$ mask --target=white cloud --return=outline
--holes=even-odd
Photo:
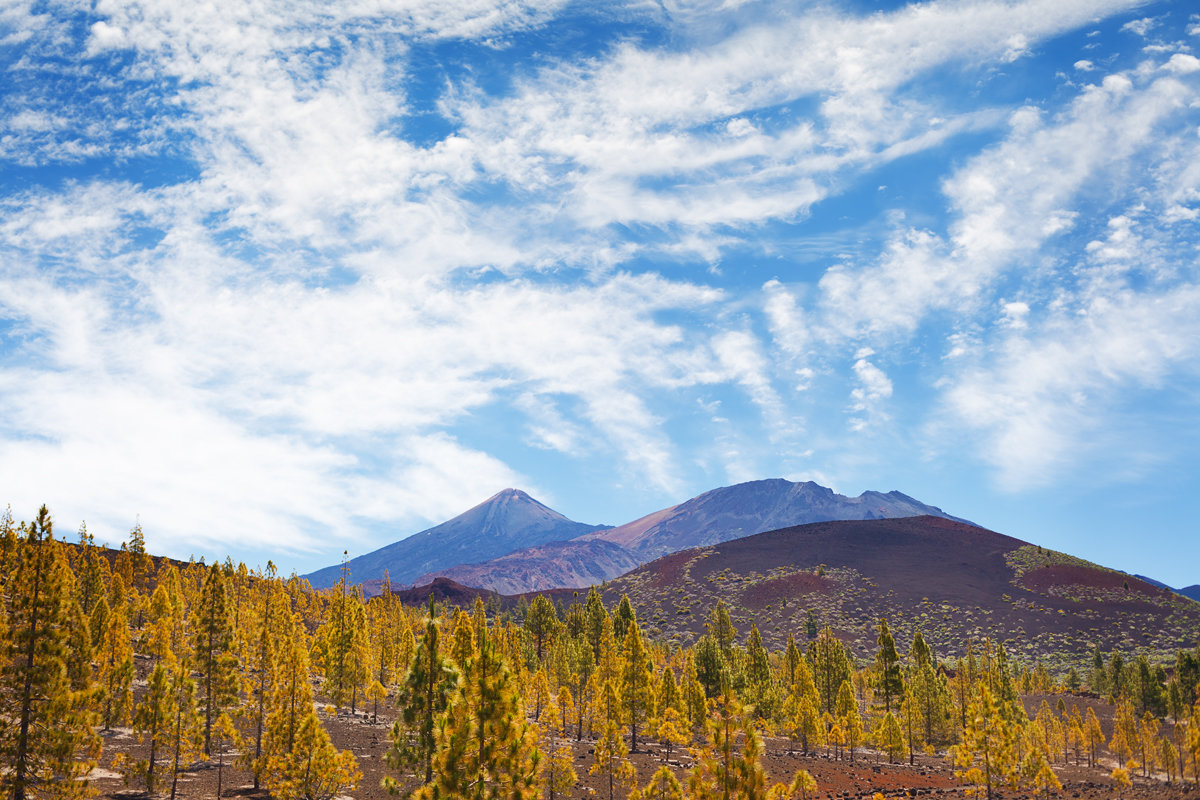
[[[875,425],[890,418],[882,409],[882,402],[893,395],[893,384],[884,372],[868,360],[872,352],[866,350],[857,355],[852,368],[858,384],[851,392],[851,430],[862,431],[870,425]]]
[[[1178,74],[1188,74],[1200,71],[1200,59],[1189,54],[1181,53],[1174,53],[1163,68],[1166,70]]]
[[[1119,435],[1121,415],[1139,413],[1121,409],[1121,398],[1137,387],[1158,386],[1175,374],[1195,375],[1200,326],[1195,310],[1200,306],[1200,287],[1182,286],[1172,292],[1139,296],[1130,292],[1092,300],[1079,314],[1063,310],[1002,341],[993,355],[965,367],[944,392],[944,411],[960,424],[982,435],[983,457],[995,467],[1002,485],[1014,490],[1037,486],[1052,480],[1065,469],[1095,456],[1098,442],[1106,445],[1105,457],[1136,458],[1154,444]]]
[[[1125,23],[1120,30],[1131,32],[1139,36],[1144,37],[1149,33],[1149,31],[1158,25],[1158,20],[1151,17],[1147,17]]]
[[[874,263],[861,266],[848,264],[829,270],[820,281],[824,337],[831,338],[868,336],[881,341],[911,334],[933,312],[952,310],[961,316],[977,310],[998,276],[1017,269],[1076,224],[1078,196],[1086,187],[1120,179],[1135,156],[1154,160],[1172,152],[1161,144],[1162,137],[1181,138],[1177,117],[1195,93],[1175,79],[1163,78],[1137,87],[1126,74],[1107,75],[1100,86],[1089,87],[1056,118],[1048,120],[1032,108],[1014,113],[1008,138],[975,157],[945,182],[944,189],[956,215],[945,238],[930,231],[898,230],[885,253]]]
[[[1086,72],[1095,70],[1093,62],[1089,60],[1083,59],[1075,62],[1073,66],[1078,71]]]
[[[124,31],[120,28],[109,24],[101,19],[90,26],[90,35],[87,45],[87,56],[94,56],[106,50],[117,49],[125,46],[127,41]]]

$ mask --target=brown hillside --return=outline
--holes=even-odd
[[[1177,648],[1194,646],[1200,638],[1200,605],[1128,575],[1029,544],[1015,538],[942,518],[926,516],[896,519],[825,522],[787,528],[666,556],[611,582],[603,589],[606,602],[614,602],[628,592],[649,632],[688,644],[703,632],[706,618],[719,597],[725,601],[743,635],[756,624],[769,644],[779,647],[791,632],[803,643],[810,610],[819,625],[828,624],[863,659],[874,653],[877,620],[885,615],[904,650],[918,627],[943,658],[963,652],[966,641],[990,636],[1004,641],[1011,652],[1032,661],[1036,652],[1052,667],[1080,666],[1096,642],[1103,650],[1146,651],[1169,659]]]

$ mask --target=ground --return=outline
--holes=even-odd
[[[792,751],[786,738],[766,737],[763,761],[770,782],[788,782],[797,769],[807,769],[818,783],[817,799],[870,798],[876,791],[887,797],[964,797],[965,791],[943,759],[919,755],[915,765],[886,763],[886,758],[871,750],[857,753],[854,763],[830,759],[824,753],[806,756]],[[333,716],[320,713],[337,746],[355,752],[363,778],[358,787],[344,794],[357,800],[383,800],[390,797],[380,786],[381,777],[389,773],[385,761],[390,723],[382,718],[376,724],[362,714]],[[1161,781],[1135,778],[1132,790],[1119,791],[1108,777],[1108,770],[1055,766],[1064,790],[1050,796],[1086,800],[1106,800],[1119,797],[1134,800],[1200,799],[1200,789],[1194,784],[1168,785]],[[99,797],[126,800],[147,797],[139,787],[128,787],[108,767],[117,752],[132,752],[136,758],[146,756],[128,729],[119,729],[104,737],[104,751],[93,781]],[[575,767],[580,779],[563,800],[607,800],[607,784],[602,777],[589,775],[592,743],[586,740],[575,744]],[[196,763],[180,776],[178,798],[188,800],[215,798],[218,772],[215,762]],[[249,773],[224,765],[222,797],[270,798],[269,793],[253,790]],[[663,762],[662,748],[652,742],[631,757],[643,785]],[[691,763],[687,753],[674,748],[671,761],[678,777],[686,784],[686,772]],[[997,792],[996,796],[1008,800],[1033,796],[1028,792]]]

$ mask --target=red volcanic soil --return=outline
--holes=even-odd
[[[725,569],[736,573],[763,572],[785,565],[811,569],[822,565],[851,567],[886,588],[903,587],[963,604],[991,603],[1011,587],[1012,573],[1004,554],[1026,543],[1021,540],[942,518],[924,516],[899,519],[825,522],[787,528],[713,546],[714,556],[698,563],[692,577],[703,580],[709,573]]]
[[[829,578],[810,572],[802,572],[763,580],[756,583],[742,593],[743,598],[750,607],[759,607],[785,600],[792,600],[816,593],[828,593],[836,589],[836,583]]]

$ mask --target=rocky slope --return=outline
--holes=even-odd
[[[382,580],[386,572],[395,586],[407,585],[426,573],[460,564],[485,560],[544,543],[571,539],[604,528],[572,521],[519,490],[505,489],[482,503],[446,522],[349,561],[351,580],[357,582]],[[316,589],[335,585],[341,574],[341,564],[327,567],[305,576]]]

